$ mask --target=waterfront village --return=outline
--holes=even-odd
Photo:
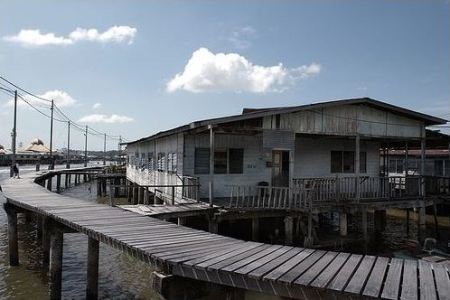
[[[62,243],[63,233],[80,232],[89,236],[86,298],[97,298],[99,243],[104,243],[154,266],[152,286],[164,299],[197,299],[207,289],[223,288],[228,299],[244,299],[246,291],[297,299],[316,299],[325,295],[393,299],[446,299],[450,286],[449,275],[450,136],[427,127],[445,124],[447,120],[369,98],[355,98],[286,107],[244,108],[241,114],[197,121],[122,144],[115,165],[45,171],[21,181],[11,180],[3,184],[9,225],[9,257],[11,265],[18,265],[16,214],[32,214],[36,223],[45,265],[50,265],[50,293],[57,298],[61,295]],[[60,195],[66,188],[91,183],[103,204],[94,204]],[[47,149],[39,139],[24,151],[48,154]],[[385,237],[394,232],[399,238]],[[8,155],[3,147],[1,155]]]

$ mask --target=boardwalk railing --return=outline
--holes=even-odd
[[[423,197],[422,182],[424,182],[425,190],[425,195],[450,195],[450,177],[422,176],[407,176],[375,177],[363,176],[361,177],[300,178],[293,179],[293,187],[255,186],[250,186],[236,185],[230,186],[230,201],[228,206],[231,208],[257,208],[280,209],[306,209],[316,206],[321,206],[336,203],[348,203],[361,201],[394,200]]]

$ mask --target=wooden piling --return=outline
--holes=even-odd
[[[61,174],[57,174],[56,178],[57,177],[56,189],[56,192],[59,193],[61,192]]]
[[[407,207],[406,212],[406,233],[407,237],[409,237],[410,229],[410,211]]]
[[[94,239],[89,237],[88,242],[88,250],[87,273],[86,297],[86,299],[90,300],[94,300],[98,298],[98,282],[99,250],[99,242]]]
[[[11,266],[17,266],[19,265],[18,242],[17,219],[17,213],[16,211],[11,205],[5,204],[4,207],[7,214],[8,224],[8,235],[9,257],[9,261]]]
[[[57,229],[53,229],[51,233],[50,240],[50,278],[49,286],[50,294],[50,299],[61,299],[62,275],[62,269],[63,247],[63,232]]]
[[[42,251],[43,259],[42,263],[43,269],[45,270],[45,274],[47,272],[47,268],[49,264],[50,257],[50,221],[47,216],[43,216],[41,217],[42,229]]]
[[[214,220],[209,220],[208,225],[208,229],[210,233],[214,233],[217,234],[218,232],[218,222]]]
[[[292,245],[293,243],[293,219],[291,216],[287,216],[284,218],[285,236],[285,244],[288,245]]]
[[[340,236],[344,237],[347,236],[348,232],[348,227],[347,214],[342,212],[340,212],[339,215],[340,234]]]
[[[253,219],[252,217],[252,241],[258,241],[259,237],[259,219],[258,217],[254,217]]]
[[[47,179],[47,190],[51,191],[52,189],[52,178],[51,177]]]

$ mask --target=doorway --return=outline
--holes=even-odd
[[[289,151],[281,150],[272,150],[272,186],[283,187],[289,187]]]

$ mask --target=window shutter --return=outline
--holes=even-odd
[[[194,170],[195,174],[209,174],[210,163],[209,162],[210,151],[209,148],[196,148],[195,151],[195,155]]]

